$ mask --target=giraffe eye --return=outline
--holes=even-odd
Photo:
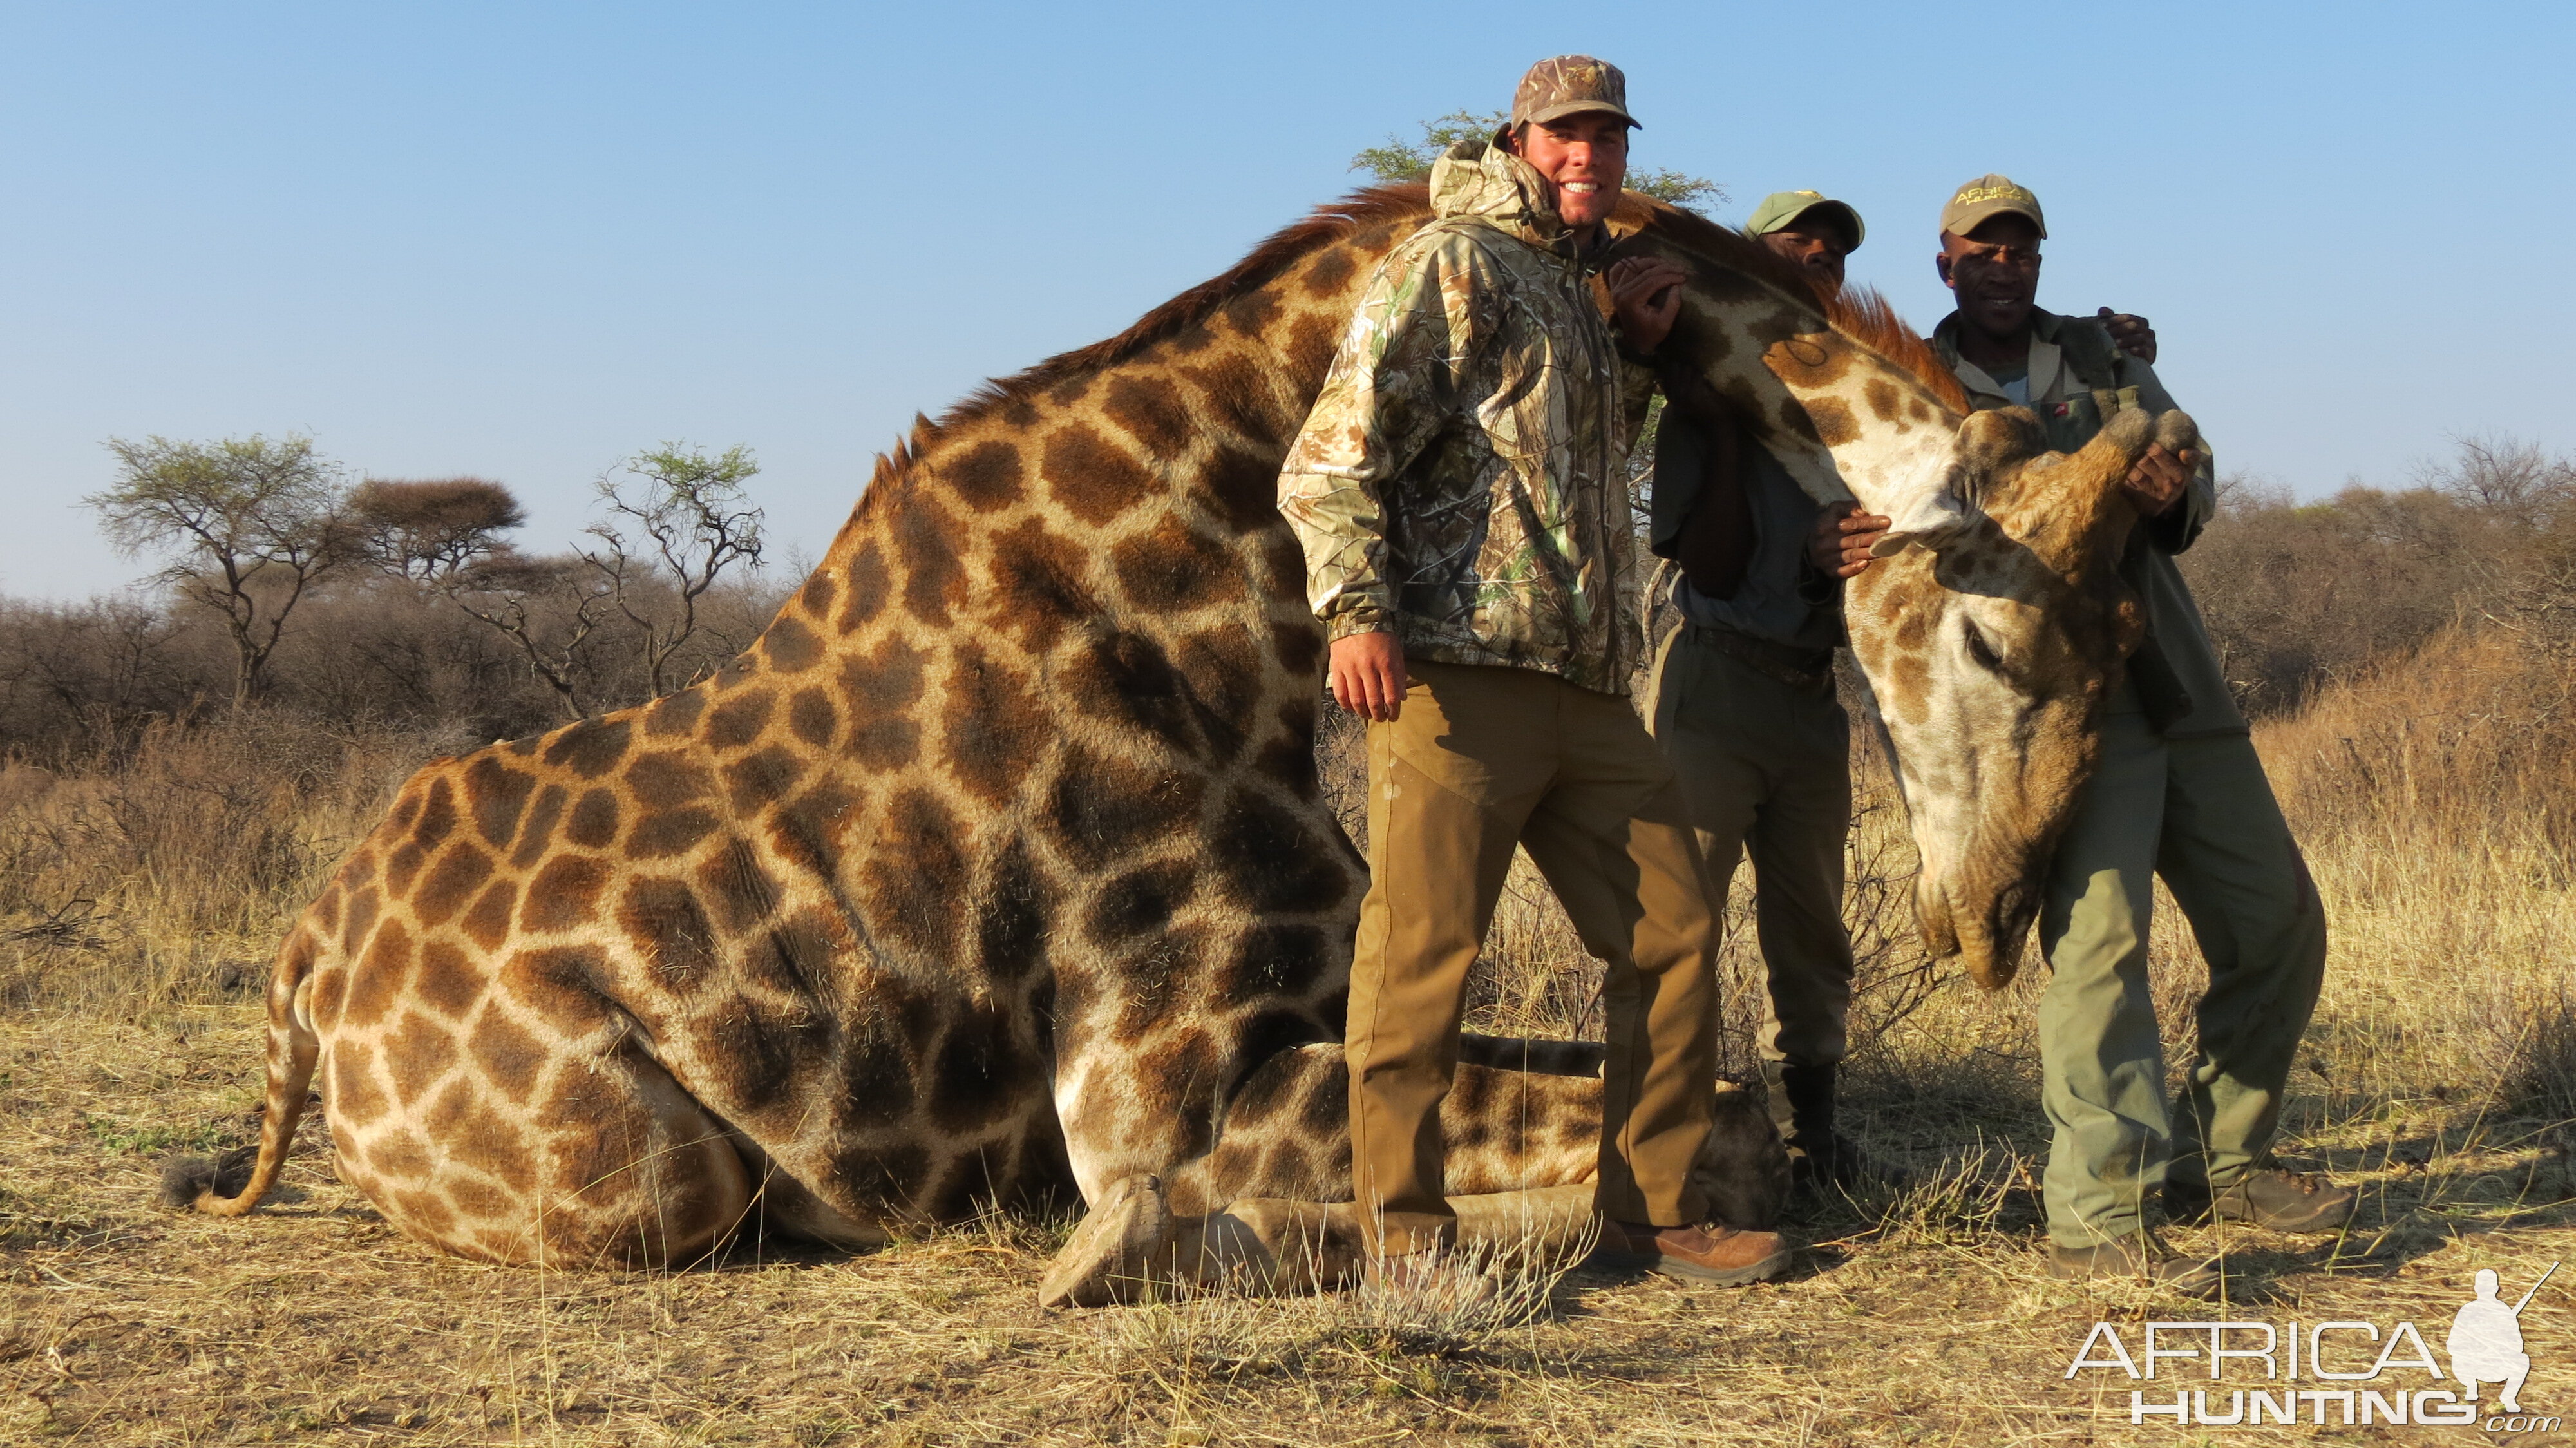
[[[1998,675],[2005,671],[2002,656],[1972,620],[1962,618],[1962,628],[1965,645],[1970,657],[1981,667]]]

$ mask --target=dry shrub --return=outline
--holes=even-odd
[[[148,1005],[258,990],[283,928],[320,889],[323,877],[378,817],[395,789],[426,757],[470,746],[461,736],[379,730],[337,731],[290,711],[254,710],[224,714],[193,728],[162,721],[101,744],[88,758],[50,769],[15,761],[0,763],[0,1001]]]
[[[2380,664],[2290,719],[2260,727],[2256,737],[2327,904],[2335,938],[2327,1031],[2347,1031],[2378,1049],[2353,1053],[2351,1072],[2391,1099],[2419,1099],[2428,1093],[2475,1092],[2506,1110],[2562,1121],[2576,1112],[2576,794],[2576,662],[2512,629],[2451,630],[2415,656]]]

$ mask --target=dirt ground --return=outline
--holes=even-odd
[[[1529,1323],[1473,1333],[1402,1321],[1352,1295],[1295,1301],[1219,1299],[1083,1312],[1040,1312],[1034,1285],[1066,1224],[997,1217],[855,1258],[746,1242],[719,1263],[676,1275],[542,1272],[462,1265],[407,1242],[331,1175],[327,1154],[308,1132],[280,1194],[252,1218],[225,1221],[163,1211],[152,1200],[159,1157],[250,1139],[258,1057],[255,1007],[184,1007],[131,1024],[77,1016],[0,1023],[0,1443],[395,1442],[424,1444],[1738,1444],[2556,1440],[2470,1428],[2129,1426],[2129,1381],[2114,1368],[2064,1376],[2095,1321],[2112,1321],[2134,1355],[2146,1321],[2414,1321],[2436,1349],[2480,1266],[2499,1270],[2509,1298],[2576,1247],[2576,1184],[2562,1133],[2501,1127],[2436,1103],[2328,1127],[2331,1087],[2293,1104],[2288,1156],[2368,1186],[2360,1222],[2336,1239],[2176,1232],[2178,1245],[2229,1249],[2242,1274],[2226,1311],[2122,1288],[2097,1296],[2036,1275],[2035,1110],[1882,1082],[1861,1092],[1863,1132],[1920,1176],[1912,1191],[1806,1215],[1794,1228],[1811,1245],[1789,1281],[1729,1291],[1586,1269],[1565,1276]],[[2534,1412],[2576,1414],[2576,1299],[2552,1285],[2521,1319],[2535,1367],[2522,1400]],[[2398,1368],[2399,1386],[2426,1387],[2421,1368]]]

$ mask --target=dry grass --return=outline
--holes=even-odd
[[[1903,920],[1906,851],[1879,793],[1855,840],[1855,910],[1868,956],[1853,1115],[1868,1144],[1922,1174],[1912,1191],[1819,1210],[1795,1225],[1814,1246],[1791,1281],[1729,1292],[1583,1270],[1553,1285],[1536,1314],[1457,1323],[1357,1295],[1289,1301],[1206,1297],[1140,1308],[1041,1314],[1033,1284],[1067,1224],[997,1216],[854,1259],[743,1242],[724,1261],[685,1274],[537,1273],[437,1259],[392,1233],[307,1144],[284,1196],[246,1222],[167,1214],[150,1206],[156,1156],[246,1140],[256,1099],[257,1009],[222,986],[222,962],[257,958],[332,846],[361,826],[411,743],[375,742],[300,774],[248,743],[227,763],[174,738],[128,773],[0,782],[1,946],[0,1108],[15,1129],[0,1155],[0,1441],[125,1444],[388,1440],[416,1444],[1383,1443],[1589,1444],[2177,1441],[2171,1426],[2128,1427],[2126,1386],[2061,1378],[2090,1324],[2215,1315],[2122,1289],[2097,1297],[2036,1274],[2038,1118],[2028,986],[1992,999],[1932,978]],[[2576,889],[2560,812],[2572,801],[2563,682],[2489,638],[2344,687],[2261,735],[2336,925],[2332,974],[2289,1111],[2283,1153],[2367,1188],[2359,1222],[2339,1239],[2178,1232],[2181,1244],[2235,1253],[2239,1320],[2413,1319],[2436,1341],[2480,1266],[2518,1286],[2576,1250],[2576,1089]],[[1582,1024],[1589,978],[1543,891],[1524,879],[1500,929],[1478,1012],[1488,1027],[1562,1030]],[[2576,1299],[2553,1283],[2523,1317],[2536,1368],[2523,1400],[2544,1413],[2576,1409]],[[2179,1031],[2198,961],[2184,931],[2166,928],[2157,951],[2158,991]],[[1751,1002],[1749,928],[1735,930],[1726,956],[1739,1043]],[[198,832],[257,825],[290,844],[215,859]],[[2336,1433],[2307,1426],[2205,1430],[2214,1442],[2293,1442]],[[2371,1429],[2374,1441],[2438,1441],[2461,1430]]]

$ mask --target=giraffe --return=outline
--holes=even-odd
[[[1844,610],[1853,653],[1880,707],[1919,858],[1916,911],[1927,945],[1991,990],[2010,982],[2039,905],[2041,876],[2098,756],[2098,717],[2144,631],[2143,607],[2116,571],[2137,515],[2120,483],[2150,444],[2177,451],[2198,441],[2187,414],[2119,410],[2094,440],[2072,457],[2048,451],[2036,418],[2025,408],[1971,414],[1964,391],[1873,293],[1818,294],[1802,274],[1731,254],[1709,224],[1682,214],[1625,242],[1629,250],[1669,256],[1697,273],[1662,364],[1674,404],[1706,415],[1726,410],[1750,422],[1805,490],[1822,503],[1850,499],[1892,520],[1877,564],[1847,585]],[[1764,363],[1715,383],[1727,358],[1750,352]],[[1767,286],[1781,304],[1768,310],[1738,300]]]
[[[248,1212],[275,1181],[317,1072],[341,1171],[399,1230],[445,1251],[493,1262],[696,1261],[748,1222],[861,1249],[898,1226],[1070,1190],[1094,1209],[1049,1280],[1053,1300],[1101,1300],[1126,1271],[1234,1203],[1292,1203],[1226,1219],[1257,1236],[1314,1227],[1293,1205],[1348,1202],[1341,1013],[1362,868],[1318,792],[1311,755],[1323,637],[1303,604],[1301,554],[1272,505],[1275,475],[1372,266],[1430,213],[1419,185],[1369,190],[1320,211],[1116,337],[990,385],[886,455],[823,560],[752,647],[710,679],[649,704],[422,767],[282,941],[267,994],[266,1107],[258,1146],[226,1164],[172,1163],[168,1198],[220,1216]],[[1881,457],[1876,381],[1919,423],[1956,383],[1893,319],[1837,312],[1769,271],[1766,250],[1641,197],[1628,199],[1618,229],[1692,257],[1701,383],[1755,399],[1871,489],[1914,487]],[[1597,1156],[1600,1084],[1584,1049],[1471,1042],[1442,1122],[1460,1196],[1585,1189]],[[1720,1090],[1720,1128],[1700,1166],[1730,1221],[1767,1221],[1787,1188],[1778,1139],[1742,1094]],[[1781,326],[1793,361],[1823,347],[1842,363],[1796,367],[1716,339]],[[1927,527],[1955,521],[1926,493]]]

